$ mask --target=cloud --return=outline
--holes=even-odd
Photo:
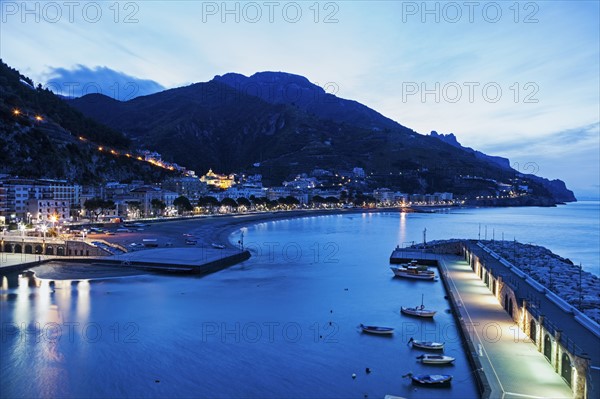
[[[62,68],[50,68],[50,70],[45,76],[46,83],[45,86],[57,94],[70,97],[80,97],[87,94],[99,93],[121,101],[127,101],[139,96],[149,95],[166,89],[156,81],[137,78],[104,66],[97,66],[92,68],[79,64],[70,69]]]
[[[536,138],[514,138],[504,143],[479,147],[483,152],[508,157],[511,161],[511,165],[516,169],[526,173],[531,173],[551,179],[558,178],[564,181],[570,189],[574,191],[577,198],[598,199],[600,195],[597,183],[600,179],[600,121],[576,128],[546,133]]]

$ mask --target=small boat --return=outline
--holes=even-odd
[[[411,337],[408,343],[412,343],[412,346],[416,348],[431,350],[443,350],[444,346],[444,343],[435,342],[429,341],[425,341],[415,340]]]
[[[412,260],[409,264],[403,264],[399,266],[391,266],[390,268],[394,273],[395,276],[400,277],[414,279],[434,281],[436,276],[434,272],[428,269],[428,267],[423,265],[418,265],[416,260]]]
[[[432,310],[425,309],[423,302],[424,294],[422,294],[422,302],[420,306],[410,307],[401,307],[401,313],[413,316],[427,318],[432,318],[436,313],[436,311]]]
[[[213,243],[210,245],[214,248],[219,249],[225,249],[225,245],[221,244]]]
[[[440,365],[445,364],[449,364],[455,361],[455,358],[448,356],[442,355],[428,354],[424,354],[417,357],[422,363],[427,364],[438,364]]]
[[[391,327],[373,326],[369,326],[362,324],[360,324],[360,328],[361,328],[363,332],[374,334],[386,335],[393,334],[394,330],[395,329]]]
[[[142,241],[144,246],[147,247],[158,247],[158,240],[156,239],[149,238],[147,239],[143,239]]]
[[[408,377],[412,379],[413,384],[432,387],[447,387],[451,385],[452,375],[438,374],[431,374],[413,375],[412,373],[408,373],[402,377]]]

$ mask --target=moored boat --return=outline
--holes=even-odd
[[[432,310],[425,309],[423,302],[423,298],[424,296],[422,293],[422,302],[420,306],[418,305],[414,307],[401,307],[401,313],[406,314],[412,316],[427,318],[432,318],[436,313],[436,311]]]
[[[455,361],[455,358],[453,357],[443,355],[429,354],[423,354],[417,357],[422,363],[427,364],[434,364],[438,365],[449,364]]]
[[[225,249],[225,245],[216,243],[212,243],[211,245],[213,248],[220,249]]]
[[[412,260],[409,264],[403,264],[399,266],[390,266],[390,268],[393,272],[395,276],[400,277],[413,279],[424,280],[428,280],[433,281],[436,277],[434,272],[428,269],[428,267],[423,265],[418,265],[416,260]]]
[[[390,327],[376,326],[370,326],[362,324],[360,324],[360,328],[363,330],[361,331],[372,334],[389,335],[394,333],[394,328]]]
[[[408,343],[413,345],[411,346],[422,349],[433,350],[443,350],[444,346],[444,343],[429,341],[425,341],[415,340],[411,337]]]
[[[413,375],[411,372],[402,377],[408,377],[412,379],[413,384],[432,387],[447,387],[451,385],[452,375],[440,374],[431,374]]]

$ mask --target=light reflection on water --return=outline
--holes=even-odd
[[[203,278],[158,276],[144,276],[97,281],[42,280],[29,276],[3,276],[0,306],[2,316],[1,365],[2,397],[103,397],[344,398],[382,397],[391,393],[409,398],[449,397],[462,398],[477,397],[470,369],[461,344],[441,283],[415,282],[393,279],[387,263],[390,252],[397,244],[422,240],[422,229],[427,228],[428,240],[456,236],[476,237],[478,223],[504,223],[496,231],[507,231],[523,217],[521,210],[478,210],[462,214],[352,215],[317,217],[260,224],[244,230],[244,243],[253,246],[254,257],[245,263]],[[446,341],[446,353],[457,358],[456,366],[434,369],[455,375],[455,382],[450,390],[436,391],[413,387],[401,374],[432,371],[414,360],[420,352],[405,345],[409,337]],[[419,304],[422,293],[428,306],[440,310],[432,323],[400,316],[399,307]],[[390,339],[362,335],[356,327],[360,322],[396,326],[396,335]],[[522,233],[532,234],[541,228],[530,225],[521,228]],[[542,230],[535,243],[548,239]],[[578,230],[582,226],[572,221],[571,226]],[[365,366],[374,371],[366,376]],[[548,223],[546,215],[537,219]]]

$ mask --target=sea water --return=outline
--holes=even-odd
[[[556,208],[496,208],[463,210],[432,214],[366,213],[314,217],[261,223],[232,234],[231,240],[237,242],[244,232],[244,245],[254,254],[249,261],[203,278],[151,275],[91,281],[51,281],[23,275],[8,276],[9,288],[1,292],[2,336],[0,347],[0,397],[200,397],[223,398],[349,398],[382,397],[388,393],[409,398],[477,398],[474,379],[441,283],[395,279],[389,267],[389,254],[396,245],[454,237],[484,238],[486,225],[488,238],[503,238],[544,245],[592,271],[598,266],[598,203],[579,203]],[[456,357],[455,366],[432,367],[418,363],[415,357],[423,352],[406,345],[410,338],[445,341],[445,354]],[[410,372],[453,374],[452,388],[434,390],[414,386],[403,375]],[[432,322],[400,315],[400,306],[420,305],[422,298],[427,307],[439,310]],[[395,334],[390,338],[363,334],[357,326],[361,323],[395,327]]]

